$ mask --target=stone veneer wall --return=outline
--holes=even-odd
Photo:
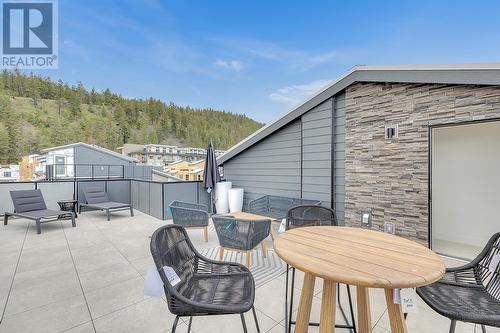
[[[357,83],[346,88],[346,188],[346,225],[360,226],[361,212],[372,211],[372,228],[382,230],[384,221],[396,223],[396,234],[427,244],[429,235],[428,224],[428,173],[429,125],[459,122],[500,117],[500,86],[490,86],[388,83]],[[398,125],[399,137],[392,142],[383,138],[386,125]]]

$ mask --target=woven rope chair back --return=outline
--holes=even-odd
[[[165,291],[169,308],[174,312],[177,305],[175,297],[175,292],[184,295],[188,291],[191,280],[196,270],[197,258],[192,245],[183,227],[174,225],[169,225],[160,228],[154,232],[151,241],[151,251],[154,261],[162,279],[165,287]],[[169,266],[173,268],[182,281],[173,287],[168,280],[163,269],[164,266]]]
[[[482,253],[478,257],[479,261],[474,270],[476,281],[484,286],[489,294],[500,301],[500,265],[499,261],[500,253],[500,232],[491,237]]]
[[[287,212],[286,225],[287,230],[301,227],[312,226],[336,226],[337,224],[335,213],[332,209],[326,207],[314,205],[303,205],[301,206],[293,207]]]

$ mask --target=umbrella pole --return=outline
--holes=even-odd
[[[211,208],[210,206],[211,210],[211,214],[214,214],[214,205],[213,194],[214,190],[212,188],[212,191],[210,193],[210,199],[211,205],[210,204]]]

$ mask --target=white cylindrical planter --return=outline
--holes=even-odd
[[[220,182],[215,185],[215,200],[216,212],[217,214],[221,214],[228,213],[229,210],[228,191],[231,188],[232,184],[231,182]]]
[[[229,198],[229,211],[230,213],[237,212],[241,212],[243,207],[244,188],[233,188],[228,190],[228,194]]]

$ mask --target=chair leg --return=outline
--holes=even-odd
[[[130,206],[130,213],[133,218],[134,215],[134,211],[132,206]]]
[[[350,289],[349,285],[346,285],[347,292],[349,304],[351,316],[352,323],[353,329],[352,329],[354,333],[357,333],[355,316],[354,315],[352,300],[351,295]]]
[[[246,266],[249,270],[250,268],[250,263],[251,255],[251,251],[246,251]]]
[[[265,241],[264,239],[261,243],[262,250],[262,254],[263,258],[266,258],[266,248]]]
[[[8,223],[8,215],[6,214],[4,214],[4,225],[7,225]]]
[[[289,311],[288,328],[288,332],[291,332],[292,318],[293,306],[294,288],[295,273],[295,269],[296,268],[292,267],[292,271],[291,288],[290,302]]]
[[[244,316],[245,315],[241,313],[240,315],[241,319],[244,332],[244,333],[248,333],[248,332]]]
[[[487,333],[485,325],[481,325],[482,333]]]
[[[204,230],[204,238],[205,242],[208,242],[208,226],[205,226],[203,232]]]
[[[288,333],[288,298],[289,272],[289,266],[287,263],[286,268],[286,272],[285,291],[285,333]]]
[[[172,328],[171,333],[175,333],[179,318],[177,315],[174,320]]]
[[[449,333],[453,333],[455,332],[456,324],[456,320],[452,319],[451,322],[450,326]]]
[[[260,333],[260,328],[259,326],[257,317],[256,312],[254,306],[252,306],[252,310],[255,322],[256,328],[258,333]]]
[[[72,223],[72,227],[76,227],[75,214],[76,213],[72,213],[71,217]]]
[[[224,260],[224,248],[221,246],[219,250],[219,260],[222,261]]]
[[[108,208],[106,211],[107,217],[107,221],[110,221],[110,211]]]
[[[42,220],[38,219],[34,222],[36,223],[37,234],[41,234],[41,221]]]
[[[188,327],[188,331],[187,332],[189,333],[191,329],[192,321],[193,317],[191,316],[189,320]]]

